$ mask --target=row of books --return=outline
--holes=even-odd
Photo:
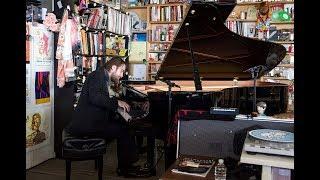
[[[164,52],[162,51],[167,51],[171,43],[172,42],[167,42],[169,43],[150,43],[149,53],[151,51],[160,51]]]
[[[182,5],[177,5],[179,6],[168,6],[164,7],[156,6],[151,7],[151,10],[150,15],[151,21],[181,21],[182,19],[184,14],[184,10]]]
[[[192,1],[190,0],[150,0],[149,3],[150,4],[161,4],[176,3],[189,3]]]
[[[86,25],[87,27],[97,29],[105,29],[112,32],[119,34],[128,35],[132,32],[130,31],[131,23],[131,17],[128,15],[113,8],[109,7],[104,8],[102,7],[98,7],[96,8],[92,8],[90,9],[90,13],[84,14],[81,18],[81,23]]]
[[[163,61],[166,53],[160,52],[152,52],[150,53],[149,51],[149,55],[148,60],[151,61],[156,61],[160,62]]]
[[[172,41],[179,26],[180,25],[176,25],[171,24],[167,25],[160,25],[152,27],[152,29],[150,30],[148,30],[148,40],[151,41]]]
[[[161,65],[162,64],[149,64],[149,73],[155,74],[155,72],[156,74],[159,69]]]
[[[81,36],[81,54],[92,55],[110,55],[121,56],[125,56],[127,55],[128,47],[128,37],[126,36],[116,36],[112,35],[112,36],[106,33],[98,32],[99,33],[92,32],[88,32],[82,29],[80,32]]]
[[[256,24],[253,22],[245,22],[235,21],[229,20],[231,21],[226,21],[225,25],[226,25],[227,28],[236,33],[243,36],[248,37],[255,37],[256,31]]]
[[[108,31],[114,32],[119,34],[130,35],[131,33],[131,19],[130,15],[124,13],[109,7],[108,8],[108,27]]]

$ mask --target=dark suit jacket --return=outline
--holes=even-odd
[[[73,119],[69,127],[70,132],[76,134],[94,134],[103,131],[108,124],[108,121],[110,121],[110,114],[114,114],[118,107],[117,97],[110,98],[109,95],[108,88],[109,78],[107,73],[101,68],[89,74],[82,88],[82,90],[77,107],[76,108],[73,115]]]

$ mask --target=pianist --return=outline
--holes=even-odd
[[[110,84],[118,84],[120,77],[121,79],[126,68],[125,63],[119,58],[114,58],[105,63],[105,66],[91,73],[86,80],[83,86],[79,101],[74,113],[72,121],[68,129],[71,134],[83,136],[94,136],[103,137],[107,139],[117,138],[117,147],[118,167],[117,171],[118,175],[131,176],[143,176],[144,171],[143,171],[134,163],[138,161],[138,156],[134,139],[130,134],[128,126],[115,117],[116,111],[120,107],[129,112],[130,106],[125,102],[120,100],[116,97],[110,95]]]

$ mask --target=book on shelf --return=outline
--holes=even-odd
[[[153,26],[151,30],[149,30],[149,41],[173,41],[175,33],[176,33],[178,28],[179,28],[179,25],[175,24],[168,24],[166,25],[161,25]]]
[[[157,73],[158,69],[160,68],[161,64],[149,64],[149,73]]]
[[[133,32],[144,31],[146,31],[147,23],[146,21],[139,18],[138,14],[134,12],[130,12],[131,22],[132,27],[131,27]]]
[[[184,13],[184,10],[183,5],[174,5],[170,6],[152,6],[151,8],[150,15],[151,21],[155,21],[153,22],[160,21],[168,21],[166,22],[175,21],[181,21],[183,17]]]
[[[131,19],[130,15],[125,14],[113,8],[109,7],[107,7],[108,23],[107,30],[116,33],[126,35],[130,35],[131,33]]]
[[[182,174],[187,175],[202,177],[206,177],[207,175],[211,170],[214,166],[215,162],[213,159],[201,160],[189,158],[181,158],[183,159],[178,159],[178,162],[176,166],[171,171],[174,173]]]
[[[169,43],[151,43],[150,46],[149,51],[167,51],[171,43],[172,42],[167,42]]]

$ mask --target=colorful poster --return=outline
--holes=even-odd
[[[39,26],[34,27],[31,35],[32,37],[33,55],[34,55],[33,60],[34,60],[34,64],[39,66],[40,65],[50,65],[52,61],[53,47],[53,42],[52,33],[46,30],[46,28],[47,27],[38,25]]]
[[[30,84],[31,80],[30,71],[31,71],[30,64],[26,64],[26,103],[27,105],[31,103],[31,82]]]
[[[113,37],[107,36],[106,39],[106,54],[108,55],[125,56],[127,55],[127,50],[128,52],[126,45],[127,38],[125,37],[119,37],[111,36]]]
[[[35,77],[35,94],[36,104],[40,104],[50,102],[50,91],[49,78],[50,72],[48,71],[44,71],[46,72],[36,72]]]
[[[46,107],[40,108],[27,109],[26,116],[26,145],[27,151],[34,150],[32,149],[38,148],[48,143],[49,142],[50,132],[51,112],[50,106]]]
[[[134,62],[143,62],[143,59],[146,59],[147,56],[146,51],[147,47],[145,46],[147,46],[146,42],[142,42],[136,41],[135,42],[131,42],[131,48],[132,46],[129,57],[129,61]]]

